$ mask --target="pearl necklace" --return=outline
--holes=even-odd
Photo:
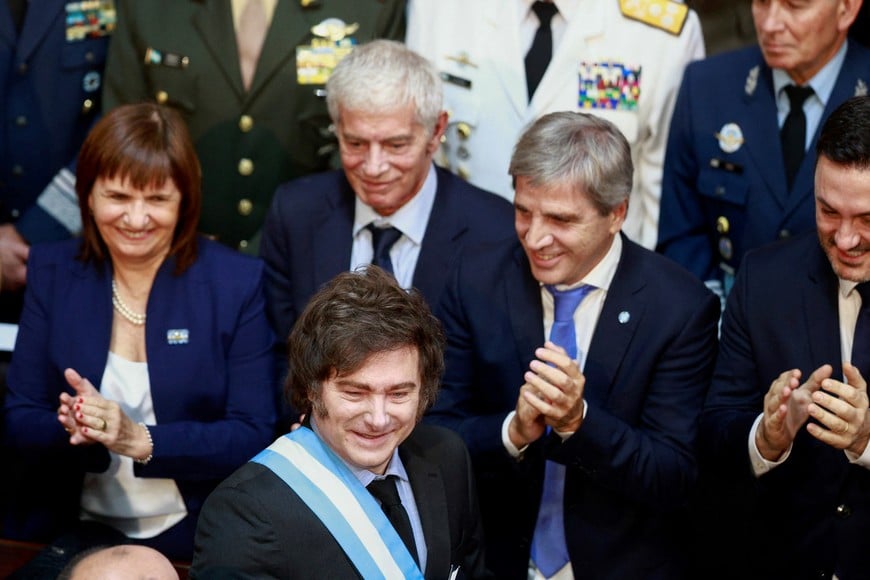
[[[113,278],[112,283],[112,300],[113,306],[118,313],[134,325],[141,326],[145,324],[146,318],[146,314],[140,314],[135,312],[123,301],[118,292],[115,280]]]

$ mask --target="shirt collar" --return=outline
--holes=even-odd
[[[575,288],[585,284],[589,284],[597,288],[608,291],[616,271],[621,255],[623,244],[621,234],[617,233],[613,240],[609,249],[605,255],[587,275],[583,277],[581,281],[571,285],[556,285],[556,289],[561,290],[567,290]]]
[[[824,108],[827,105],[846,55],[848,44],[848,39],[840,48],[831,60],[827,63],[823,67],[806,85],[813,89],[815,97],[819,99]],[[779,110],[789,110],[788,99],[783,90],[786,86],[795,83],[784,69],[773,69],[772,74],[775,93]]]
[[[409,482],[408,475],[400,456],[399,457],[398,446],[393,453],[383,476],[378,475],[368,470],[356,467],[348,463],[342,458],[336,454],[336,456],[353,474],[361,484],[365,487],[375,479],[382,478],[391,475],[398,477],[402,481]],[[310,418],[310,424],[313,431],[320,436],[313,414]]]
[[[566,22],[570,22],[577,10],[579,4],[579,0],[552,0],[559,12],[559,14]],[[535,0],[517,0],[516,5],[519,17],[518,21],[521,22],[531,13],[531,7]]]
[[[354,238],[364,228],[371,223],[380,226],[388,224],[397,228],[408,238],[417,245],[421,245],[435,200],[437,188],[437,175],[434,165],[430,163],[429,171],[420,191],[392,215],[387,217],[380,216],[374,209],[364,203],[357,197],[355,202],[353,233]]]

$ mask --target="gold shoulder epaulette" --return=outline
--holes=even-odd
[[[619,0],[622,14],[627,18],[639,21],[679,37],[688,15],[689,9],[687,5],[675,0]]]

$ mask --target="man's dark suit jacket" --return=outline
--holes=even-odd
[[[267,307],[274,330],[283,339],[287,337],[293,324],[311,297],[322,285],[350,267],[354,216],[355,194],[341,170],[301,178],[281,185],[276,192],[264,226],[261,253],[267,265]],[[437,168],[437,192],[413,278],[413,286],[420,291],[434,310],[444,289],[450,267],[462,247],[484,242],[515,239],[512,205],[506,200],[469,184],[446,170]]]
[[[746,540],[754,530],[759,533],[754,546],[747,542],[737,544],[745,562],[754,547],[764,556],[754,561],[774,567],[770,570],[754,567],[762,578],[830,578],[835,571],[840,579],[868,577],[867,551],[870,532],[870,470],[850,463],[843,452],[819,442],[802,428],[785,463],[757,479],[752,474],[748,453],[748,438],[752,423],[762,411],[763,399],[773,380],[787,369],[800,368],[803,382],[821,364],[832,364],[835,378],[843,378],[838,305],[838,282],[814,232],[748,254],[729,296],[723,319],[720,353],[701,423],[701,453],[717,470],[713,476],[729,488],[746,491],[732,505],[748,507],[738,513],[728,506],[711,521],[712,527],[740,535],[728,538],[724,533],[719,541]],[[742,578],[750,578],[744,565]],[[710,500],[722,502],[722,494]]]
[[[579,430],[561,444],[554,433],[532,444],[519,462],[509,456],[501,441],[501,426],[508,413],[515,408],[524,373],[545,339],[539,283],[532,277],[526,255],[518,242],[466,250],[462,257],[438,310],[447,334],[446,372],[439,398],[425,419],[458,430],[470,450],[479,489],[489,565],[499,579],[526,579],[530,542],[541,494],[545,457],[566,465],[565,528],[575,579],[679,578],[680,545],[677,512],[688,494],[696,475],[695,444],[697,423],[714,364],[719,302],[696,278],[667,259],[623,238],[623,253],[593,335],[585,365],[587,416]]]
[[[319,578],[344,579],[361,577],[337,542],[318,518],[280,477],[261,464],[247,463],[220,485],[207,500],[199,519],[191,578],[271,578],[283,580]],[[482,535],[477,500],[468,453],[459,437],[447,430],[420,424],[398,448],[416,499],[428,552],[425,579],[447,579],[452,567],[460,566],[460,578],[479,578],[484,576]]]

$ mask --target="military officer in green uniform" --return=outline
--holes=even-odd
[[[403,40],[405,27],[405,0],[118,0],[116,30],[108,56],[104,97],[105,110],[124,103],[151,100],[175,106],[184,114],[196,143],[203,169],[203,209],[199,230],[247,253],[257,253],[260,227],[277,184],[302,175],[328,169],[337,163],[336,147],[325,102],[324,84],[332,68],[353,46],[380,37]],[[256,34],[246,27],[247,2],[254,2],[265,32],[248,88],[243,78],[240,53]]]

